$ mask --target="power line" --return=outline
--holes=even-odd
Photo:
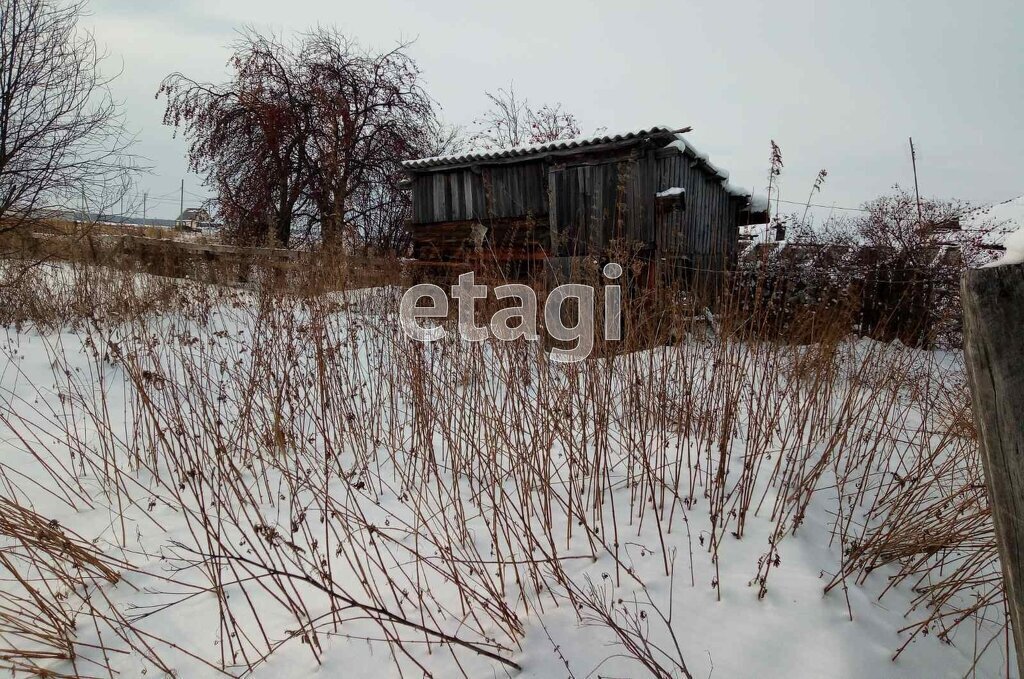
[[[869,210],[862,208],[848,207],[844,207],[836,205],[828,205],[811,203],[796,201],[792,201],[779,198],[775,201],[778,202],[795,205],[804,206],[810,205],[810,207],[814,207],[850,211],[869,212]]]
[[[996,201],[991,203],[969,207],[964,214],[969,214],[1009,203],[1024,196],[1018,195],[1001,201]],[[810,203],[811,208],[812,207],[861,212],[868,213],[870,210],[863,208]],[[779,198],[774,200],[782,203],[803,206],[809,205],[808,203],[799,201],[792,201]]]

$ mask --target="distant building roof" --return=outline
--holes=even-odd
[[[208,211],[202,208],[189,208],[184,210],[178,218],[177,221],[210,221],[210,215]]]

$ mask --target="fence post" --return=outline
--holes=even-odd
[[[971,391],[973,409],[998,546],[1020,676],[1024,679],[1024,263],[968,270],[962,278],[962,298],[964,314],[964,353]]]

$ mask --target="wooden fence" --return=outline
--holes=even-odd
[[[393,258],[368,256],[337,251],[250,247],[159,238],[130,234],[86,234],[80,235],[44,233],[32,235],[32,242],[17,253],[21,258],[76,261],[160,276],[188,279],[230,286],[245,286],[269,284],[282,288],[310,291],[326,291],[354,287],[369,287],[399,283],[404,273],[404,264]]]

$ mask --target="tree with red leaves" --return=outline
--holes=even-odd
[[[217,192],[219,213],[234,234],[247,241],[268,240],[287,246],[298,228],[328,240],[352,242],[392,249],[400,248],[407,200],[400,195],[401,161],[435,151],[428,131],[438,129],[432,102],[420,85],[420,72],[402,44],[383,54],[367,50],[334,29],[319,27],[288,41],[249,30],[236,45],[229,64],[234,72],[231,81],[220,85],[199,83],[177,72],[164,80],[158,93],[168,97],[164,123],[183,130],[190,143],[190,164]]]

